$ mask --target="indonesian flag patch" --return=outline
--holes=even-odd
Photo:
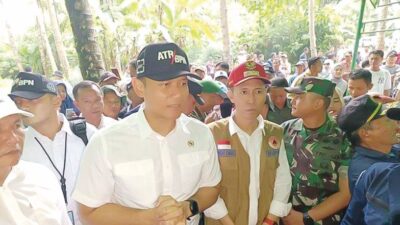
[[[228,140],[220,140],[217,142],[217,146],[218,156],[221,157],[232,157],[236,156],[236,154],[235,150],[231,148],[230,141]]]

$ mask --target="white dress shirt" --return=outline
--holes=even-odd
[[[113,203],[127,207],[139,209],[147,209],[154,208],[158,199],[161,195],[169,195],[178,201],[187,200],[197,192],[199,188],[216,186],[220,181],[221,177],[215,143],[212,134],[206,125],[182,114],[176,121],[176,127],[167,136],[163,137],[152,130],[145,117],[143,110],[139,111],[111,126],[103,129],[96,133],[85,151],[73,196],[75,200],[89,207],[96,208],[108,203]],[[195,216],[188,224],[198,224],[199,217]]]
[[[0,188],[0,224],[5,225],[70,225],[71,223],[68,217],[66,208],[59,184],[53,174],[46,168],[37,164],[28,162],[20,161],[17,165],[13,167],[11,171]]]
[[[240,129],[231,116],[229,119],[229,131],[231,136],[237,133],[241,143],[247,153],[248,153],[250,161],[250,169],[249,200],[249,225],[256,225],[258,218],[258,202],[260,191],[260,163],[261,145],[264,134],[264,121],[261,115],[257,117],[258,125],[255,131],[250,135]],[[269,213],[279,217],[283,217],[287,215],[291,209],[291,205],[288,201],[290,195],[291,185],[291,177],[284,144],[281,144],[279,154],[279,166],[277,169],[274,190],[273,199],[271,203]],[[226,215],[227,215],[228,211],[222,198],[219,198],[215,204],[205,211],[206,215],[207,216],[214,219],[220,219]],[[281,143],[284,143],[282,139]]]
[[[96,128],[100,129],[104,128],[116,123],[117,121],[118,123],[118,121],[112,118],[108,117],[104,115],[102,115],[100,123],[98,127]]]
[[[64,159],[65,147],[67,150],[66,158],[65,173],[67,196],[68,205],[67,206],[68,211],[72,211],[75,221],[75,225],[80,225],[76,203],[71,198],[72,193],[78,173],[81,156],[85,148],[85,145],[83,141],[71,131],[69,123],[64,115],[60,114],[59,118],[63,123],[61,130],[56,135],[52,141],[47,137],[41,134],[32,127],[28,127],[25,132],[25,137],[23,153],[21,159],[28,161],[38,163],[45,166],[53,172],[59,181],[61,177],[55,169],[46,155],[40,145],[41,144],[59,171],[62,173],[64,165]],[[93,126],[87,123],[87,136],[89,140],[97,129]],[[67,146],[65,146],[65,140],[66,135],[67,137]],[[36,138],[39,140],[40,144],[34,139]],[[61,184],[58,185],[61,191]]]

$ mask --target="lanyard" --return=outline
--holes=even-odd
[[[66,183],[65,172],[66,163],[67,145],[67,132],[65,135],[65,141],[64,158],[64,162],[62,174],[61,173],[57,168],[47,152],[43,146],[40,142],[36,137],[34,138],[40,146],[46,155],[53,167],[57,172],[60,176],[61,189],[64,197],[65,203],[68,204],[67,199]]]

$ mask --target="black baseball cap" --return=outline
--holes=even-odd
[[[170,80],[182,76],[189,76],[196,77],[196,75],[190,72],[189,63],[188,57],[184,51],[178,46],[174,43],[157,43],[148,45],[141,50],[137,59],[137,78],[146,77],[153,80],[160,81]]]
[[[57,91],[56,84],[52,81],[48,79],[44,76],[40,74],[31,73],[27,72],[21,72],[17,75],[12,87],[11,92],[9,95],[12,98],[16,97],[20,97],[26,99],[30,99],[30,100],[39,98],[48,93],[51,94],[57,95]]]
[[[348,133],[352,133],[360,128],[365,124],[381,117],[385,115],[389,118],[395,120],[400,120],[400,102],[395,102],[386,104],[382,104],[373,100],[373,99],[370,95],[366,94],[353,99],[344,107],[338,117],[338,124],[340,128],[344,131]]]
[[[288,80],[287,82],[286,78],[281,77],[277,77],[272,79],[271,80],[270,88],[285,88],[289,87]]]
[[[203,87],[201,83],[196,79],[189,77],[188,78],[188,84],[189,92],[194,98],[197,104],[198,103],[200,105],[204,105],[205,102],[204,101],[199,95],[202,93]]]

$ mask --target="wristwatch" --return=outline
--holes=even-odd
[[[189,202],[189,208],[191,212],[191,215],[188,217],[191,217],[198,214],[199,212],[198,203],[194,200],[188,199],[190,200],[186,200]]]
[[[304,225],[314,225],[314,221],[315,222],[310,216],[308,213],[309,212],[305,212],[304,214],[303,212],[303,221]]]

